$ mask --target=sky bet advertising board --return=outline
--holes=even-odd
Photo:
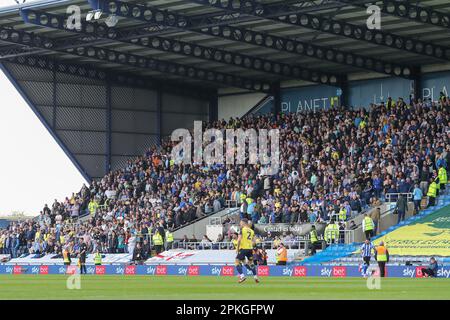
[[[142,265],[138,266],[132,265],[116,265],[94,266],[87,266],[87,274],[106,275],[118,275],[129,276],[136,275],[159,276],[223,276],[228,277],[237,276],[237,272],[234,266],[224,265],[152,265],[146,266]],[[343,278],[348,277],[361,277],[361,273],[358,266],[326,266],[316,265],[306,266],[293,265],[289,266],[258,266],[258,275],[262,277],[269,276],[302,277],[312,276],[323,277]],[[20,274],[37,275],[52,275],[56,274],[65,275],[69,275],[78,272],[78,268],[75,266],[53,265],[49,266],[24,266],[0,265],[0,274],[5,274],[16,275]],[[417,278],[423,277],[421,266],[388,266],[386,272],[386,277]],[[440,267],[438,270],[438,277],[446,278],[450,278],[450,267]],[[372,265],[376,273],[375,263]],[[247,270],[249,277],[252,273]]]

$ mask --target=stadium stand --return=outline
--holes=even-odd
[[[371,238],[371,240],[374,244],[378,244],[382,241],[389,247],[390,253],[389,265],[400,265],[423,264],[432,256],[435,256],[444,267],[450,265],[450,253],[448,243],[448,228],[450,221],[449,217],[450,207],[450,194],[447,186],[437,204],[419,212],[415,215],[393,226]],[[303,260],[301,264],[307,265],[320,263],[326,265],[358,265],[362,262],[359,249],[360,243],[352,243],[350,244],[340,244],[331,246],[314,256]]]
[[[132,253],[137,243],[147,240],[158,230],[164,237],[165,232],[221,210],[229,199],[240,205],[240,218],[249,217],[255,224],[276,223],[322,223],[338,217],[345,221],[384,199],[387,195],[410,192],[415,184],[420,184],[423,194],[427,194],[428,184],[436,178],[439,167],[447,167],[450,162],[449,127],[449,100],[444,96],[436,103],[425,103],[419,100],[406,103],[402,98],[359,110],[338,108],[306,115],[298,113],[253,116],[247,115],[240,119],[223,120],[204,125],[222,130],[229,128],[279,128],[282,153],[280,173],[272,177],[260,177],[258,165],[235,166],[175,165],[170,156],[172,142],[166,140],[160,148],[152,147],[144,156],[129,160],[125,168],[110,173],[61,202],[55,201],[51,207],[45,205],[39,216],[34,220],[13,223],[0,233],[0,253],[16,258],[30,255],[61,254],[62,246],[70,246],[73,252],[77,252],[79,237],[89,244],[89,253],[98,250],[104,253]],[[343,255],[354,251],[354,247],[341,245],[330,249]],[[231,240],[224,234],[224,242]],[[86,213],[87,217],[78,219]]]

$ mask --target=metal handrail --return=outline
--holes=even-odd
[[[222,208],[217,211],[214,211],[210,213],[206,214],[205,215],[201,217],[188,222],[188,223],[179,226],[174,228],[172,231],[173,232],[178,230],[182,228],[192,224],[209,217],[209,216],[217,213],[224,210],[224,208]]]
[[[232,216],[237,214],[238,210],[237,208],[232,208],[234,209],[228,209],[228,212],[225,214],[219,217],[210,217],[209,224],[210,225],[221,225],[223,222],[225,218]]]
[[[235,249],[232,242],[185,242],[177,240],[173,244],[173,249],[198,250],[230,250]],[[279,241],[284,244],[286,248],[291,249],[297,249],[306,248],[306,245],[310,242],[309,238],[304,240]],[[264,249],[275,249],[275,241],[262,241],[256,244]]]
[[[395,201],[391,201],[391,198],[395,196],[396,198],[394,199],[399,199],[397,198],[401,195],[405,195],[407,199],[407,201],[411,201],[412,197],[413,199],[413,194],[409,192],[407,193],[386,193],[385,195],[386,201],[384,202],[397,202]]]
[[[235,200],[229,199],[225,201],[228,208],[234,208],[238,207],[238,200]],[[235,205],[233,206],[230,204],[234,203]]]
[[[327,244],[338,243],[342,243],[341,241],[341,233],[344,232],[344,241],[343,243],[353,243],[355,238],[354,235],[354,231],[356,230],[351,230],[346,229],[342,230],[327,230],[324,234],[323,240],[324,238],[327,243]],[[328,237],[324,236],[328,234]],[[338,234],[333,234],[336,233]]]

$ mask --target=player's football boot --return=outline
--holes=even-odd
[[[238,283],[240,283],[244,282],[247,278],[245,277],[240,277],[238,281]]]

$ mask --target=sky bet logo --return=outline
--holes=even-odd
[[[72,275],[76,273],[77,271],[77,267],[75,266],[69,266],[71,265],[67,266],[66,273],[66,274],[70,274]]]
[[[403,276],[406,277],[411,277],[411,278],[415,277],[416,271],[416,269],[414,268],[405,268],[403,271]]]
[[[437,276],[440,277],[446,278],[450,278],[450,269],[439,268],[438,271],[438,272]]]
[[[198,266],[189,266],[188,269],[188,276],[199,276],[200,274],[200,267]]]
[[[307,268],[304,266],[296,266],[293,268],[287,267],[283,268],[282,273],[283,277],[284,276],[305,277],[307,273]]]
[[[95,266],[95,274],[100,275],[104,275],[105,273],[105,268],[106,270],[105,266],[99,265],[97,266]]]
[[[130,266],[126,266],[125,271],[125,275],[134,275],[136,272],[136,266],[134,265],[128,265]]]
[[[223,266],[221,271],[221,275],[224,276],[234,276],[234,267],[232,266]]]
[[[321,269],[320,272],[320,276],[324,276],[329,277],[331,276],[332,270],[333,269],[325,267]]]
[[[186,275],[187,271],[187,267],[179,267],[177,273],[179,275]]]
[[[39,274],[45,274],[45,275],[49,274],[49,267],[45,265],[43,265],[39,267]]]
[[[124,268],[122,267],[117,267],[116,271],[114,272],[117,274],[123,274],[124,272]]]
[[[294,267],[294,276],[299,277],[305,277],[307,274],[307,268],[304,266],[298,266]]]
[[[156,271],[156,268],[154,266],[150,266],[146,268],[146,274],[150,275],[154,275]]]
[[[258,266],[257,273],[258,276],[269,276],[270,271],[269,270],[269,266]]]
[[[232,266],[223,266],[221,267],[214,267],[210,269],[211,271],[211,275],[218,276],[234,276],[234,267]]]
[[[282,269],[282,275],[285,276],[292,276],[294,270],[292,269],[294,268],[286,267]]]
[[[34,274],[39,274],[40,272],[40,267],[38,266],[33,266],[31,269],[31,273]]]
[[[17,266],[17,265],[13,267],[13,274],[22,274],[22,268],[21,266]]]
[[[167,266],[162,265],[158,265],[156,268],[156,275],[167,275]]]
[[[332,273],[333,277],[346,277],[346,267],[344,266],[334,266],[332,270]]]
[[[167,275],[167,266],[162,266],[162,265],[160,266],[151,266],[147,267],[146,272],[146,274],[155,275]],[[181,267],[178,271],[178,274],[180,274]]]
[[[212,268],[211,269],[211,275],[220,276],[222,272],[222,269],[218,267],[214,267]]]

